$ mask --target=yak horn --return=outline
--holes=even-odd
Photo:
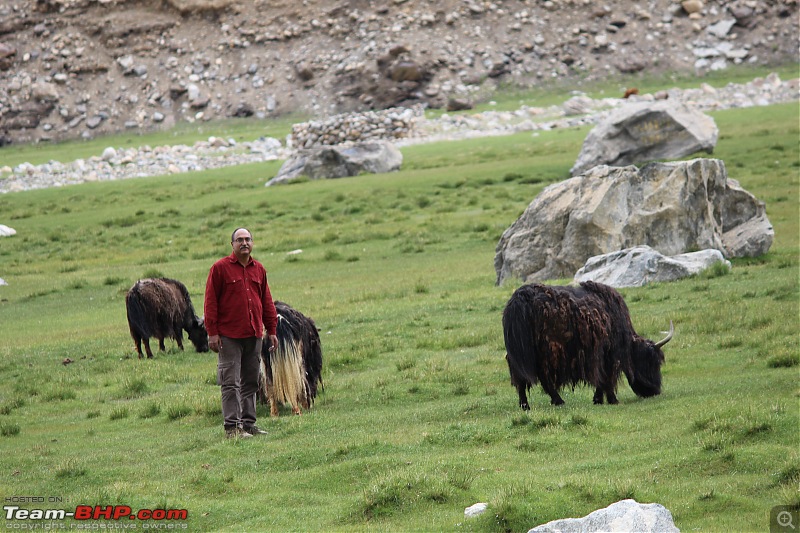
[[[669,332],[666,337],[662,340],[656,343],[654,347],[659,348],[663,346],[669,342],[672,338],[674,333],[674,326],[672,320],[670,322],[670,328]]]

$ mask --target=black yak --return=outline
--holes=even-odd
[[[270,415],[274,417],[278,416],[278,404],[291,404],[293,414],[301,414],[301,408],[308,410],[313,404],[317,394],[318,386],[322,386],[322,350],[318,330],[313,320],[281,301],[276,301],[275,305],[278,316],[277,332],[278,344],[273,351],[270,351],[269,337],[265,336],[262,346],[259,397],[262,401],[270,403]]]
[[[651,397],[661,393],[661,366],[664,361],[664,355],[661,349],[672,337],[674,329],[671,321],[669,334],[657,344],[638,335],[634,330],[627,306],[619,293],[611,287],[587,280],[576,287],[547,286],[539,284],[524,285],[516,290],[509,300],[503,312],[504,338],[511,381],[519,395],[519,404],[522,409],[529,410],[526,391],[539,382],[554,406],[564,404],[558,390],[567,385],[574,387],[581,382],[595,387],[593,402],[602,405],[604,394],[609,404],[617,404],[616,390],[620,372],[624,373],[632,390],[640,397]]]
[[[142,359],[141,343],[143,340],[148,359],[153,357],[149,343],[149,338],[154,337],[159,340],[159,350],[165,351],[164,338],[169,337],[175,339],[180,349],[183,350],[183,330],[186,330],[188,336],[198,352],[205,352],[209,350],[207,333],[202,319],[196,315],[187,289],[180,281],[166,278],[149,278],[137,281],[129,290],[126,296],[127,316],[131,335],[135,342],[138,355]]]

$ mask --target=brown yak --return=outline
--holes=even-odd
[[[208,336],[202,318],[197,318],[188,291],[182,283],[174,279],[162,278],[148,278],[137,281],[129,290],[126,296],[127,316],[131,335],[135,342],[138,355],[142,359],[141,343],[143,340],[148,359],[153,357],[149,343],[149,338],[154,337],[159,340],[159,350],[165,351],[164,338],[169,337],[175,339],[180,349],[183,350],[183,338],[182,331],[186,330],[189,338],[198,352],[208,352]]]

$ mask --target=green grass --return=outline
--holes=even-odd
[[[642,401],[623,382],[618,406],[594,406],[590,389],[564,390],[565,405],[556,409],[538,388],[531,393],[532,412],[520,412],[505,362],[500,314],[517,283],[494,287],[493,255],[498,238],[545,186],[566,178],[588,130],[584,128],[405,148],[402,172],[267,188],[262,184],[279,169],[276,162],[174,176],[89,184],[0,196],[1,222],[16,228],[17,236],[0,240],[0,275],[10,284],[0,289],[0,493],[60,498],[74,505],[128,505],[134,508],[188,509],[191,530],[313,531],[523,531],[552,519],[583,515],[625,497],[667,506],[681,531],[765,531],[773,505],[798,505],[798,183],[798,105],[714,112],[721,136],[714,156],[725,160],[729,175],[764,202],[776,234],[772,249],[764,257],[733,260],[733,270],[623,291],[638,332],[653,339],[674,320],[676,336],[667,347],[663,395]],[[256,255],[266,265],[274,296],[315,318],[323,343],[325,388],[310,413],[271,420],[264,405],[258,411],[268,437],[228,442],[222,433],[215,355],[178,350],[172,342],[152,360],[138,360],[127,329],[124,294],[138,277],[163,275],[183,280],[199,310],[210,263],[229,252],[229,231],[241,225],[252,228]],[[464,507],[488,501],[489,512],[466,521]]]

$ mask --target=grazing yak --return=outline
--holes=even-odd
[[[634,330],[627,306],[619,293],[611,287],[587,280],[576,287],[547,286],[539,284],[524,285],[514,292],[503,311],[503,323],[506,354],[512,384],[518,391],[520,408],[530,410],[526,393],[533,385],[540,383],[554,405],[564,404],[558,392],[563,387],[584,383],[595,387],[593,402],[602,405],[604,394],[609,404],[617,404],[616,390],[620,372],[624,373],[631,388],[640,398],[661,394],[661,366],[664,361],[664,355],[661,349],[672,337],[674,329],[671,321],[669,334],[662,340],[655,343],[638,335]]]
[[[189,338],[199,353],[209,351],[207,332],[202,319],[197,317],[187,289],[180,281],[166,278],[149,278],[137,281],[129,290],[126,297],[127,316],[131,335],[135,342],[138,355],[142,359],[141,343],[143,340],[148,359],[153,357],[149,343],[149,338],[154,337],[159,340],[159,350],[165,351],[164,338],[169,337],[175,339],[180,349],[183,350],[183,339],[182,330],[186,330]]]
[[[289,404],[296,415],[301,414],[301,408],[308,410],[313,404],[317,394],[318,386],[322,386],[322,352],[320,338],[314,321],[283,302],[276,301],[275,305],[278,316],[277,332],[278,344],[271,352],[269,339],[266,335],[262,346],[260,379],[259,380],[259,398],[265,403],[270,403],[270,415],[274,417],[278,416],[278,404]]]

